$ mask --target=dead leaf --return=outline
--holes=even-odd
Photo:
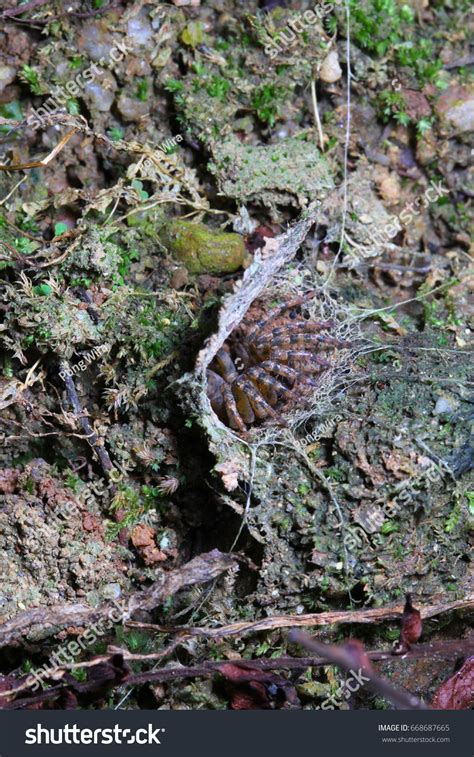
[[[456,673],[439,687],[434,696],[431,705],[433,709],[446,710],[462,710],[471,709],[474,705],[474,656],[467,658],[460,670]]]
[[[152,565],[158,562],[162,562],[167,559],[167,555],[157,547],[155,540],[156,530],[150,526],[145,524],[138,524],[133,530],[131,534],[131,541],[140,554],[146,565]]]
[[[227,491],[234,491],[238,486],[238,482],[239,474],[242,478],[242,472],[239,465],[232,460],[218,464],[215,468],[216,471],[221,474],[222,480]]]
[[[414,474],[412,462],[409,458],[398,451],[392,450],[389,452],[382,450],[381,453],[386,469],[394,474],[395,477],[401,480],[406,480],[406,474],[410,475]]]
[[[230,701],[231,709],[263,709],[300,708],[300,703],[295,688],[287,679],[267,671],[259,670],[241,663],[224,663],[219,666],[219,670],[226,680],[226,688]]]
[[[376,316],[387,328],[394,331],[401,336],[406,336],[408,332],[405,328],[398,323],[394,317],[394,316],[388,313],[377,313]]]
[[[390,206],[398,204],[400,200],[401,190],[401,185],[399,177],[396,173],[388,171],[388,169],[380,167],[376,174],[375,182],[380,195],[387,205]]]

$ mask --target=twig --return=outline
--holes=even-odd
[[[392,650],[374,650],[365,652],[370,660],[380,662],[427,658],[452,659],[471,655],[474,651],[474,639],[460,641],[456,639],[417,645],[407,650],[404,655],[394,655]],[[299,669],[310,667],[325,666],[334,662],[325,654],[324,656],[306,658],[285,656],[276,658],[249,660],[245,659],[245,665],[265,670],[281,668],[290,669]],[[128,651],[112,647],[108,648],[109,656],[118,652],[122,652],[125,660],[136,661],[159,660],[165,656],[172,653],[177,646],[186,639],[180,639],[157,653],[147,654],[133,654]],[[90,661],[86,663],[75,663],[64,667],[68,669],[92,666],[94,661]],[[144,624],[131,622],[125,625],[138,628]],[[105,661],[109,657],[105,656],[100,658],[99,662]],[[216,662],[216,667],[224,661]],[[206,667],[213,663],[205,663]]]
[[[44,240],[41,238],[36,237],[21,229],[14,224],[5,217],[4,220],[8,226],[9,226],[13,229],[18,233],[27,238],[35,242],[42,244]]]
[[[351,80],[352,76],[351,65],[351,23],[350,0],[345,0],[346,33],[346,127],[344,148],[343,179],[343,203],[341,221],[340,241],[339,246],[329,273],[324,284],[328,286],[333,274],[339,258],[343,250],[346,237],[346,227],[348,208],[348,166],[351,125]]]
[[[396,302],[390,305],[375,309],[354,308],[354,310],[359,310],[361,314],[352,316],[350,320],[363,320],[383,312],[397,309],[413,302],[420,302],[434,294],[439,292],[447,288],[449,289],[453,284],[449,282],[446,282],[434,288],[430,291],[421,295]]]
[[[0,245],[2,245],[18,260],[24,261],[25,259],[24,255],[19,252],[18,250],[7,242],[3,240],[0,240]],[[0,259],[4,260],[11,261],[11,258],[7,257],[2,257]]]
[[[109,3],[109,5],[86,12],[82,13],[78,12],[68,12],[67,16],[72,16],[76,18],[89,18],[112,10],[120,7],[120,3]],[[65,16],[56,16],[53,18],[62,18]]]
[[[307,634],[299,631],[291,631],[290,640],[301,645],[310,651],[326,656],[331,662],[347,672],[351,672],[356,666],[360,675],[367,679],[364,683],[370,689],[381,695],[390,701],[397,707],[401,709],[429,709],[418,697],[403,689],[396,687],[388,680],[378,674],[370,664],[368,660],[364,662],[366,654],[362,655],[354,662],[354,655],[349,652],[349,644],[333,645],[318,642]]]
[[[302,615],[281,615],[265,618],[251,622],[242,621],[215,628],[188,627],[184,626],[173,627],[132,621],[127,621],[126,625],[136,628],[153,631],[157,633],[182,634],[194,637],[216,638],[241,637],[247,634],[284,628],[311,627],[316,627],[340,624],[371,624],[400,618],[403,611],[403,604],[392,607],[365,610],[325,612]],[[444,605],[439,604],[429,605],[419,608],[423,619],[431,618],[456,609],[466,609],[474,607],[474,593],[462,600],[458,600]]]
[[[472,65],[474,62],[474,55],[468,55],[463,57],[459,58],[445,64],[443,68],[448,69],[462,67]]]
[[[341,236],[338,256],[343,248],[347,215],[348,203],[348,164],[351,124],[351,79],[352,75],[351,66],[351,21],[349,0],[345,0],[346,24],[346,87],[347,91],[346,96],[346,129],[344,151],[344,181],[343,210],[341,228]]]
[[[22,19],[14,18],[14,20],[20,23],[27,24],[31,27],[41,29],[41,26],[32,26],[33,24],[40,24],[44,25],[53,20],[62,19],[66,17],[83,18],[90,18],[110,11],[121,7],[120,4],[110,3],[109,5],[86,12],[68,12],[57,15],[48,15],[47,18],[39,19]],[[33,3],[27,3],[24,7],[33,10]],[[48,2],[51,0],[41,0],[40,5]],[[19,9],[13,9],[17,11],[16,15],[24,11]]]
[[[421,447],[436,464],[444,469],[451,477],[455,482],[455,477],[453,472],[448,462],[447,462],[442,458],[432,451],[424,441],[416,437],[415,440],[417,444]]]
[[[390,660],[396,663],[404,659],[438,658],[442,660],[458,658],[460,654],[468,656],[474,652],[474,641],[464,641],[461,646],[459,640],[450,640],[430,644],[418,645],[403,656],[393,656],[392,652],[383,650],[367,651],[367,658],[372,661],[385,661]],[[189,667],[185,666],[165,668],[129,675],[120,685],[134,686],[149,683],[163,683],[196,677],[209,678],[219,672],[223,664],[228,664],[228,659]],[[308,668],[324,666],[335,662],[325,655],[316,657],[295,657],[285,656],[270,659],[242,660],[246,668],[258,671],[287,670],[303,671]],[[11,709],[24,708],[41,702],[55,700],[65,691],[71,688],[71,682],[52,687],[35,696],[16,700],[3,706]],[[158,653],[150,655],[133,654],[113,647],[109,648],[114,654],[121,653],[127,661],[143,661],[153,659],[162,659],[164,650],[169,655],[183,639]],[[110,653],[84,662],[65,664],[56,671],[68,671],[82,668],[88,669],[110,661]],[[0,693],[0,701],[30,688],[24,683],[15,689]]]
[[[27,11],[40,7],[47,4],[51,0],[29,0],[31,1],[14,8],[5,10],[2,14],[3,18],[14,17],[20,15]]]
[[[163,571],[156,582],[150,586],[122,598],[121,602],[124,609],[124,618],[130,617],[138,610],[155,608],[182,589],[193,585],[207,583],[234,566],[235,562],[233,556],[223,553],[217,549],[200,555],[179,568],[167,572]],[[117,608],[110,602],[99,608],[78,604],[64,604],[48,607],[35,608],[19,614],[14,618],[0,624],[0,648],[17,642],[35,630],[41,629],[43,639],[48,628],[52,636],[65,628],[89,625],[109,616],[110,611]],[[4,695],[0,691],[0,697]]]
[[[113,465],[111,461],[102,439],[98,437],[91,426],[87,416],[82,407],[77,394],[73,380],[67,373],[71,373],[70,368],[67,362],[63,361],[61,365],[61,369],[65,374],[64,380],[70,402],[77,417],[87,437],[88,442],[96,454],[106,475],[113,469]]]
[[[16,190],[25,179],[25,177],[24,176],[19,179],[19,180],[6,196],[0,201],[0,206],[1,206],[6,202],[7,202],[9,198],[13,195]]]
[[[321,152],[324,152],[324,136],[320,119],[318,107],[316,88],[316,84],[314,78],[311,82],[311,92],[314,116],[317,129],[319,137],[320,145]]]
[[[336,268],[347,268],[350,270],[362,271],[366,269],[393,270],[401,272],[410,272],[423,274],[431,272],[431,263],[423,267],[403,266],[405,265],[390,264],[375,262],[371,263],[363,261],[356,265],[351,265],[349,259],[347,263],[343,262],[338,264]]]
[[[40,167],[44,167],[50,163],[63,148],[70,139],[76,133],[77,129],[73,128],[70,132],[69,131],[45,158],[39,161],[32,161],[20,164],[10,164],[7,166],[0,164],[0,170],[9,171],[21,170]]]

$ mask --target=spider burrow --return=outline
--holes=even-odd
[[[262,318],[252,322],[252,313],[255,309],[255,302],[246,318],[230,335],[228,339],[217,352],[207,369],[207,393],[213,410],[222,422],[243,435],[247,435],[249,426],[265,422],[286,426],[285,414],[292,409],[301,406],[318,386],[319,377],[331,367],[331,362],[319,353],[347,347],[350,343],[321,332],[327,332],[336,327],[334,320],[314,321],[307,319],[301,311],[302,307],[314,293],[291,299],[271,310]]]

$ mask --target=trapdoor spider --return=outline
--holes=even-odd
[[[281,425],[287,425],[282,413],[302,403],[309,392],[317,386],[317,377],[330,367],[330,362],[321,356],[320,352],[348,346],[346,342],[319,332],[327,332],[336,325],[333,321],[311,321],[296,313],[295,309],[304,304],[309,296],[292,299],[273,309],[264,318],[252,323],[242,323],[217,352],[207,371],[208,395],[213,409],[223,423],[245,435],[250,425],[268,420]]]

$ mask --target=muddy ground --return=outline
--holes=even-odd
[[[365,688],[340,698],[340,672],[328,663],[287,670],[280,659],[308,654],[287,637],[294,620],[318,639],[336,644],[359,638],[378,660],[378,671],[427,702],[472,651],[473,381],[472,167],[474,115],[472,16],[469,0],[347,0],[347,4],[208,0],[170,4],[97,0],[25,3],[3,0],[0,33],[0,268],[1,272],[0,693],[5,707],[326,708],[331,695],[339,708],[390,708],[390,699]],[[322,344],[327,362],[305,385],[303,363],[286,405],[279,396],[273,413],[238,424],[225,401],[217,411],[207,371],[222,344],[249,351],[253,329],[264,335],[263,350],[299,320],[331,322],[321,333],[338,344]],[[419,655],[414,638],[402,657],[390,655],[391,643],[400,644],[400,619],[407,593],[425,618]],[[100,633],[91,631],[116,602],[122,617]],[[95,688],[83,663],[101,654]],[[51,659],[75,640],[80,643],[58,662]],[[270,330],[264,319],[285,303]],[[165,675],[174,667],[181,669],[179,681]],[[47,668],[34,688],[30,675]],[[201,674],[182,674],[190,666],[201,666]]]

